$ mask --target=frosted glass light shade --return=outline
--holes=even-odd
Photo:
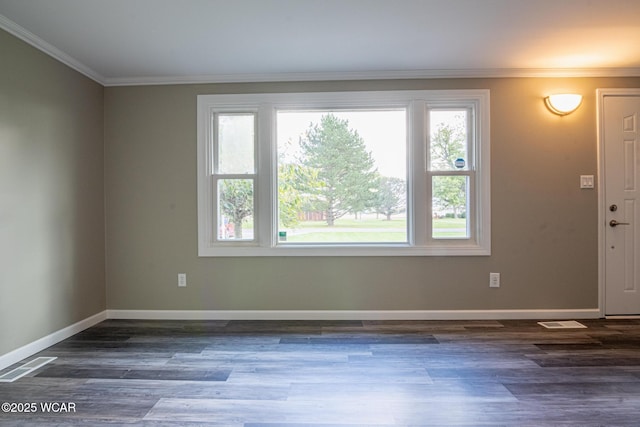
[[[560,115],[566,115],[576,110],[580,105],[582,101],[582,95],[576,94],[555,94],[549,96],[545,98],[545,103],[548,109],[554,113]]]

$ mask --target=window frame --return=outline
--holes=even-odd
[[[486,256],[491,254],[489,89],[467,90],[420,90],[398,91],[330,92],[197,95],[198,256],[202,257],[255,256]],[[352,243],[287,245],[278,243],[277,162],[276,119],[278,110],[316,109],[372,109],[377,108],[407,108],[407,215],[408,243]],[[467,118],[471,123],[470,158],[473,162],[465,172],[473,173],[469,186],[470,208],[474,213],[468,217],[471,239],[432,238],[432,194],[428,155],[429,151],[429,134],[428,111],[432,109],[469,108],[473,117]],[[217,217],[213,171],[214,161],[212,127],[214,113],[221,114],[256,113],[255,143],[254,208],[254,241],[217,240]]]
[[[254,220],[253,235],[253,239],[220,239],[218,236],[218,217],[220,214],[219,195],[216,191],[216,197],[212,196],[215,229],[212,238],[212,243],[214,246],[221,245],[233,245],[256,246],[257,242],[257,230],[255,218],[257,214],[256,187],[258,180],[257,154],[258,150],[257,143],[257,111],[244,111],[240,112],[218,111],[212,111],[210,118],[212,122],[210,126],[210,150],[208,156],[210,156],[211,168],[210,172],[212,183],[211,182],[212,189],[217,189],[220,181],[227,180],[249,180],[253,182],[253,214]],[[253,144],[253,173],[228,173],[220,172],[219,160],[216,160],[216,156],[219,157],[220,149],[219,133],[220,127],[218,118],[222,115],[227,116],[232,116],[251,115],[253,118],[254,133]]]
[[[474,125],[476,121],[475,116],[475,109],[472,105],[462,106],[459,105],[453,106],[447,103],[432,103],[427,106],[427,114],[431,111],[457,111],[466,110],[466,124],[467,136],[466,140],[467,160],[467,167],[459,170],[452,169],[448,170],[432,169],[431,166],[430,147],[426,147],[426,174],[428,181],[427,185],[432,192],[433,188],[433,182],[435,177],[459,176],[468,178],[466,188],[467,192],[466,227],[469,238],[453,237],[444,238],[433,236],[433,221],[429,222],[429,232],[430,240],[435,240],[445,242],[451,240],[463,241],[474,237],[473,230],[476,230],[476,224],[477,217],[476,213],[477,207],[476,201],[477,191],[470,191],[470,189],[475,189],[477,170],[477,153],[479,149],[478,140],[476,133],[477,130]],[[431,138],[431,127],[428,119],[426,139],[428,145]],[[433,193],[430,197],[433,202]],[[431,218],[433,219],[433,212],[431,212]],[[469,215],[470,210],[474,213]]]

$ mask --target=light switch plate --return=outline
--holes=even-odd
[[[186,273],[179,273],[178,276],[178,287],[186,287],[187,285]]]
[[[594,187],[594,175],[581,175],[580,178],[580,188],[583,189],[593,189]]]

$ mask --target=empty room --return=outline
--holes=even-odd
[[[640,417],[640,289],[640,191],[640,1],[629,0],[0,0],[0,426],[224,426],[228,427],[636,426]]]

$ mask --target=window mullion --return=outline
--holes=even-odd
[[[430,205],[431,187],[426,178],[427,139],[426,106],[425,101],[413,101],[411,104],[408,129],[410,141],[409,148],[409,184],[408,217],[410,232],[410,238],[415,246],[425,246],[428,242],[431,232],[430,215],[431,209]]]
[[[277,205],[277,181],[275,177],[276,148],[275,137],[275,117],[273,105],[266,102],[258,108],[257,121],[257,187],[256,210],[260,212],[256,216],[257,240],[262,247],[275,247],[275,231],[277,223],[276,209]]]

